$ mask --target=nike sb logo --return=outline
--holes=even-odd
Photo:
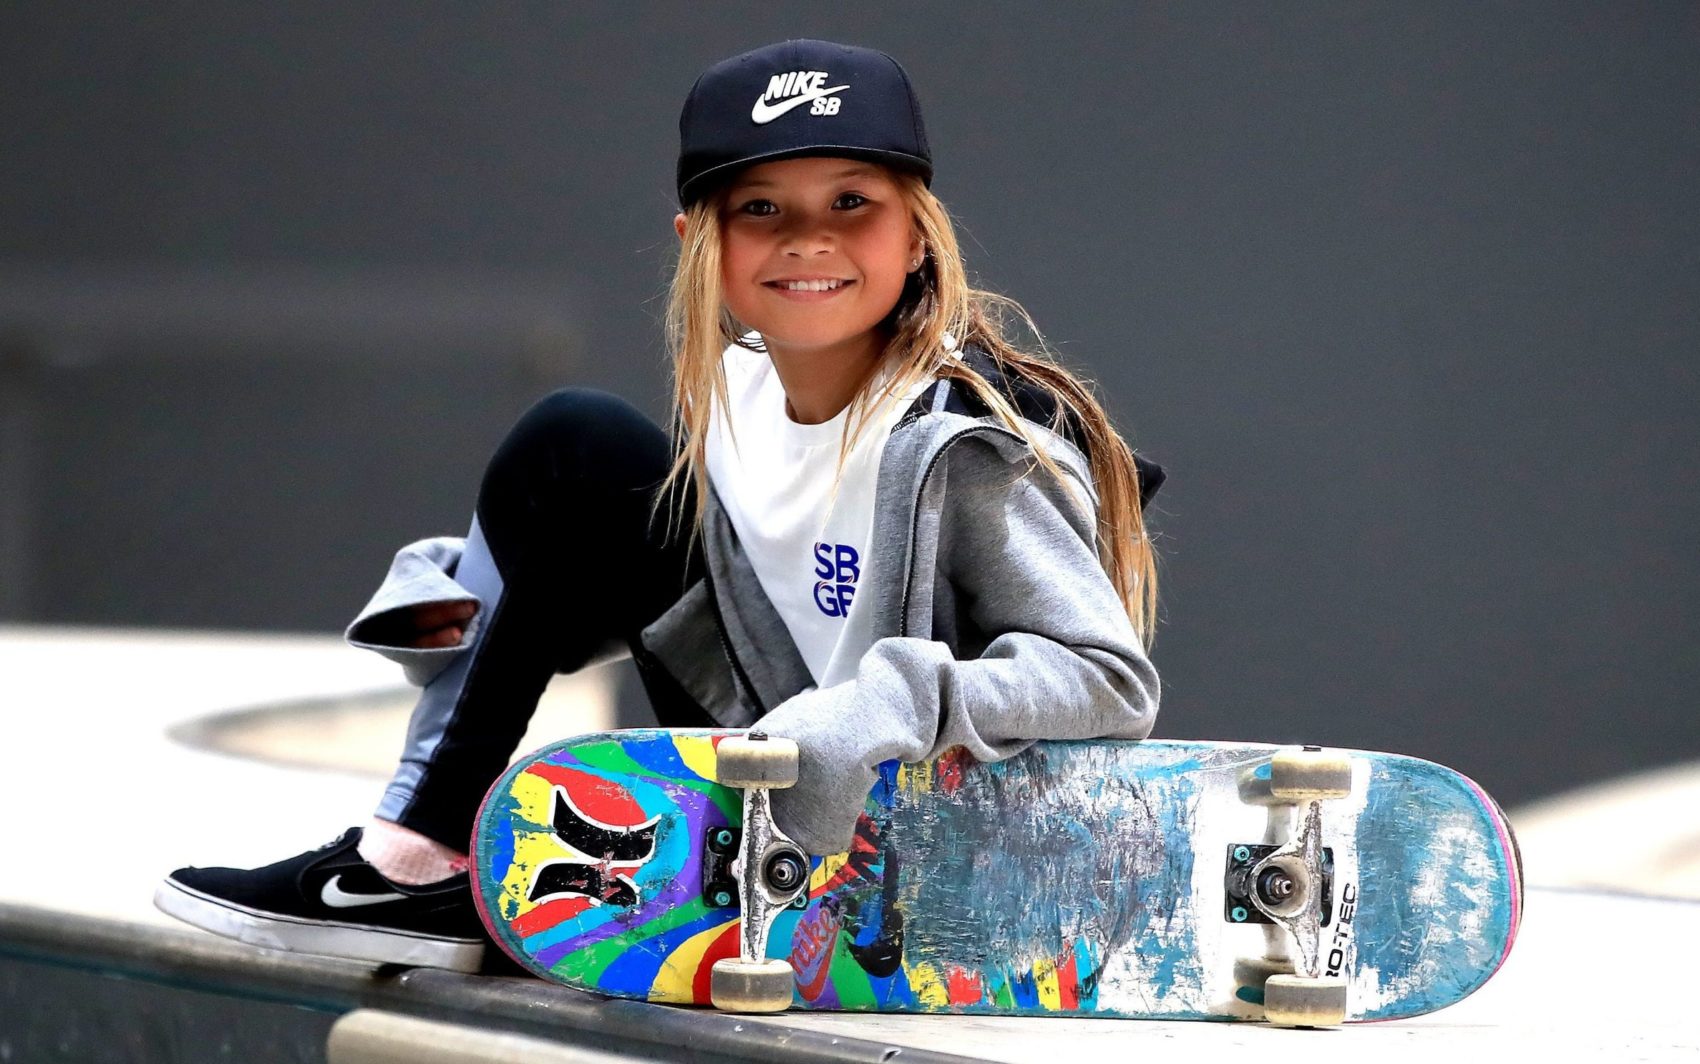
[[[793,71],[772,76],[764,93],[756,102],[751,113],[752,121],[758,124],[766,124],[806,103],[812,103],[809,114],[817,115],[836,115],[840,110],[842,98],[834,95],[848,89],[849,85],[825,86],[829,74],[823,71]]]
[[[828,617],[841,618],[848,615],[862,570],[859,553],[853,545],[818,542],[813,547],[815,562],[813,573],[817,579],[813,591],[814,602],[819,610]]]

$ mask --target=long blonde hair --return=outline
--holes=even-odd
[[[1015,300],[969,286],[951,218],[943,205],[916,176],[891,171],[925,247],[924,259],[882,327],[890,334],[883,359],[873,374],[889,371],[883,389],[862,388],[851,404],[842,452],[848,454],[880,395],[904,395],[922,381],[943,377],[965,385],[1004,425],[1030,443],[1039,465],[1063,484],[1069,481],[1037,441],[1008,397],[958,359],[950,357],[952,340],[956,349],[979,348],[1009,377],[1031,383],[1055,400],[1054,432],[1067,420],[1077,429],[1084,444],[1098,496],[1097,547],[1099,558],[1140,638],[1149,646],[1154,636],[1157,598],[1156,556],[1141,513],[1137,468],[1132,453],[1085,382],[1057,363],[1026,311]],[[720,212],[725,198],[721,192],[688,207],[666,318],[668,344],[673,353],[673,403],[677,456],[657,500],[676,499],[687,480],[699,501],[707,496],[706,446],[712,405],[728,402],[721,358],[728,343],[738,343],[749,330],[731,316],[722,297]],[[1008,318],[1018,318],[1039,347],[1036,355],[1019,350],[1003,335]]]

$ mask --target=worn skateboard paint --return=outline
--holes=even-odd
[[[1261,981],[1235,958],[1259,957],[1286,936],[1230,919],[1223,889],[1231,847],[1285,837],[1292,809],[1247,806],[1236,791],[1241,772],[1265,764],[1275,746],[1149,740],[1040,743],[1011,760],[985,765],[951,754],[929,764],[884,766],[848,852],[815,860],[805,909],[781,914],[770,938],[769,956],[790,959],[797,973],[796,1006],[818,1009],[1261,1019]],[[710,829],[741,824],[741,792],[715,784],[713,745],[730,732],[641,730],[587,735],[554,744],[517,763],[492,787],[477,821],[474,882],[480,911],[497,942],[522,966],[550,980],[613,996],[706,1005],[713,961],[737,955],[737,908],[712,906],[701,897],[703,852]],[[1396,755],[1353,753],[1354,793],[1324,805],[1324,844],[1333,849],[1335,881],[1323,949],[1351,979],[1350,1019],[1385,1019],[1430,1012],[1469,995],[1498,968],[1511,946],[1521,914],[1520,870],[1509,827],[1491,799],[1466,778],[1435,764]]]

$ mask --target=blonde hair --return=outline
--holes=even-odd
[[[1090,474],[1098,492],[1097,547],[1099,559],[1141,640],[1149,646],[1154,636],[1157,597],[1156,556],[1141,513],[1137,468],[1131,450],[1112,425],[1088,383],[1058,364],[1027,312],[1016,301],[969,285],[951,218],[944,206],[915,175],[890,171],[924,245],[924,258],[882,327],[889,335],[884,356],[869,380],[887,371],[883,389],[862,388],[851,403],[840,457],[849,452],[881,395],[904,395],[920,383],[937,377],[958,381],[990,409],[998,421],[1030,443],[1038,465],[1064,485],[1070,481],[1035,439],[1009,397],[951,354],[950,337],[956,349],[979,348],[1010,378],[1026,381],[1056,400],[1052,430],[1060,432],[1066,420],[1078,430],[1090,460]],[[666,318],[668,344],[673,353],[673,403],[677,456],[657,500],[677,500],[687,480],[698,501],[707,497],[706,447],[711,406],[728,402],[721,358],[727,345],[741,342],[748,330],[733,318],[723,301],[719,215],[725,196],[720,192],[688,207]],[[1005,322],[1015,316],[1034,338],[1039,353],[1022,352],[1005,337]],[[702,513],[699,505],[693,534],[699,531]]]

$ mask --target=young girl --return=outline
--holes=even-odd
[[[682,111],[676,227],[681,243],[668,317],[676,380],[672,434],[609,395],[571,389],[548,396],[524,416],[490,461],[467,538],[426,540],[401,550],[385,583],[349,630],[350,642],[392,656],[422,688],[399,766],[372,820],[319,849],[260,869],[183,868],[169,876],[155,898],[160,908],[198,926],[258,944],[369,960],[477,970],[485,939],[472,905],[465,848],[480,798],[506,765],[550,676],[629,651],[662,726],[752,727],[796,740],[803,752],[797,786],[772,793],[776,824],[812,854],[843,851],[882,760],[922,761],[958,744],[981,761],[1008,758],[1039,738],[1145,737],[1156,713],[1159,681],[1145,651],[1155,621],[1155,562],[1140,514],[1163,474],[1133,456],[1082,383],[1047,359],[1018,351],[1001,333],[1001,312],[1019,307],[968,286],[949,215],[929,190],[933,164],[908,76],[889,55],[803,39],[761,48],[713,66],[694,85]]]

